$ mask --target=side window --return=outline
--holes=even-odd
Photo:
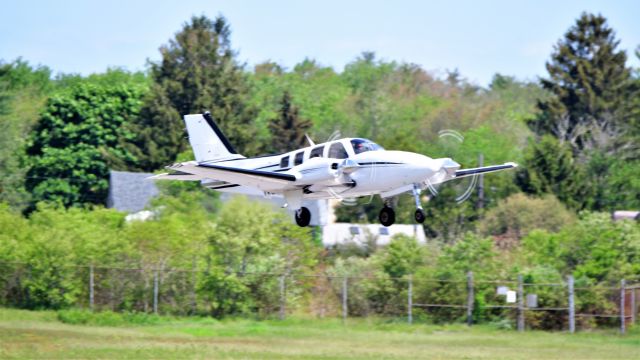
[[[303,163],[304,150],[295,155],[294,161],[294,165],[299,165]]]
[[[320,146],[315,148],[310,152],[310,157],[308,158],[321,157],[322,157],[324,146]]]
[[[348,158],[348,155],[344,147],[341,142],[336,142],[331,145],[328,156],[329,158],[344,159]]]
[[[289,156],[288,156],[281,158],[280,166],[281,168],[285,168],[288,167],[289,161]]]

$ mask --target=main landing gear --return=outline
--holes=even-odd
[[[384,199],[384,206],[381,210],[379,214],[379,220],[382,225],[386,227],[393,225],[395,222],[395,212],[391,206],[391,202],[389,198]],[[420,190],[418,186],[414,184],[413,190],[413,194],[415,202],[416,208],[414,215],[416,222],[421,224],[425,222],[426,216],[424,211],[422,208],[420,201]]]
[[[379,214],[379,220],[382,225],[386,227],[393,225],[395,221],[395,211],[389,206],[385,205],[381,210]]]
[[[414,215],[416,222],[420,223],[424,223],[426,217],[421,205],[420,198],[420,190],[417,185],[414,185],[413,190],[413,194],[415,202],[416,208]]]
[[[297,225],[301,227],[305,227],[309,225],[310,223],[311,218],[311,214],[308,208],[304,207],[299,208],[301,209],[296,210],[295,214],[295,218]]]

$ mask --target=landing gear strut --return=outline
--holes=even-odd
[[[413,190],[413,194],[416,206],[416,210],[414,214],[414,217],[417,223],[424,223],[426,217],[421,205],[420,200],[420,190],[417,185],[414,184]]]
[[[382,225],[386,227],[393,225],[395,221],[395,212],[391,207],[388,201],[386,200],[385,199],[385,203],[379,214],[379,220]]]
[[[309,225],[311,218],[311,214],[308,208],[304,207],[301,207],[300,209],[295,212],[295,218],[297,225],[301,227],[305,227]]]

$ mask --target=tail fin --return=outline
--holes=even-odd
[[[215,161],[244,158],[244,156],[238,154],[214,121],[210,113],[206,112],[203,114],[193,114],[184,116],[184,120],[186,124],[190,142],[195,158],[198,163],[206,161],[217,160]]]

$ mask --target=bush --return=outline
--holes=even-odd
[[[66,324],[81,325],[114,326],[149,325],[157,324],[166,321],[167,318],[164,318],[157,315],[142,313],[116,313],[111,311],[95,312],[79,309],[69,309],[67,310],[61,310],[57,312],[57,316],[58,320]]]
[[[573,223],[575,219],[574,215],[569,211],[551,194],[540,198],[527,196],[522,193],[517,193],[503,200],[495,207],[489,210],[478,226],[481,233],[486,236],[490,235],[500,238],[499,244],[507,246],[513,244],[529,234],[532,230],[539,229],[555,232],[559,231],[564,226]]]

